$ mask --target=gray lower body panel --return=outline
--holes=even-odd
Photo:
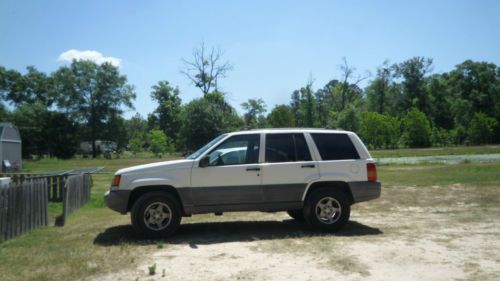
[[[264,199],[264,202],[300,202],[308,184],[302,183],[297,184],[283,184],[263,185],[262,187]]]
[[[187,214],[239,211],[282,211],[292,209],[302,208],[303,203],[301,199],[307,185],[300,183],[298,184],[251,185],[239,186],[203,187],[179,188],[178,190],[183,203],[188,202],[192,204],[184,204],[184,209]],[[191,200],[187,199],[186,195],[190,196]]]
[[[189,209],[189,213],[186,209],[186,213],[193,214],[215,213],[224,212],[229,212],[252,211],[273,212],[290,210],[295,209],[299,209],[303,207],[303,202],[280,202],[276,203],[265,203],[243,204],[214,205],[194,206]]]
[[[361,182],[349,182],[348,184],[350,188],[353,198],[354,203],[358,203],[360,202],[372,200],[380,197],[381,193],[381,183],[379,182],[372,182],[365,181]]]
[[[258,203],[263,201],[262,189],[262,185],[243,185],[241,186],[229,186],[197,187],[190,187],[193,204],[197,206],[214,205],[241,204],[245,204]]]
[[[131,192],[128,190],[121,190],[117,191],[107,191],[104,196],[104,200],[106,205],[111,209],[117,212],[124,214],[126,214],[127,210],[128,202],[130,195]]]

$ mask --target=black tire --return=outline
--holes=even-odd
[[[169,193],[161,192],[150,192],[141,196],[134,204],[131,210],[131,219],[134,230],[141,235],[148,238],[163,238],[171,236],[179,227],[181,220],[181,211],[180,204],[176,198]],[[170,215],[168,219],[168,214]]]
[[[295,209],[293,210],[288,210],[287,212],[289,216],[296,220],[300,222],[302,222],[304,221],[304,217],[303,210],[301,209]]]
[[[304,216],[307,223],[310,226],[314,229],[327,232],[334,232],[342,228],[350,218],[350,201],[347,195],[343,191],[332,188],[322,188],[314,191],[306,197],[304,208]]]

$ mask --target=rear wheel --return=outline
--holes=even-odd
[[[296,220],[301,222],[305,220],[304,219],[303,210],[301,209],[296,209],[292,210],[288,210],[287,212],[289,216]]]
[[[180,205],[177,199],[166,192],[151,192],[143,195],[134,203],[131,212],[131,218],[132,224],[136,232],[149,238],[161,238],[170,236],[178,229],[181,219],[181,214]]]
[[[331,232],[337,231],[344,226],[349,219],[350,215],[350,202],[346,194],[342,191],[331,188],[322,188],[312,192],[306,199],[304,209],[304,216],[307,223],[312,227],[319,230]]]

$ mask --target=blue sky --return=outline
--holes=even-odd
[[[225,58],[234,65],[234,69],[220,84],[230,103],[241,112],[240,104],[250,98],[264,98],[269,110],[275,105],[289,102],[291,92],[306,84],[311,76],[314,80],[313,88],[318,88],[340,75],[338,66],[344,56],[361,74],[368,70],[373,73],[383,61],[400,62],[416,55],[434,58],[434,72],[449,71],[457,64],[467,59],[493,62],[500,66],[500,1],[221,1],[121,1],[48,1],[0,0],[0,65],[24,72],[26,65],[35,65],[40,71],[51,72],[68,62],[60,60],[61,54],[69,50],[91,50],[120,61],[120,70],[136,88],[137,96],[135,103],[136,111],[145,117],[157,106],[150,99],[150,87],[163,79],[180,88],[183,103],[201,96],[200,90],[194,87],[180,72],[183,58],[190,58],[193,49],[203,41],[208,46],[220,47],[225,53]],[[128,111],[125,116],[130,117],[135,111]]]

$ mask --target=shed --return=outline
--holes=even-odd
[[[11,123],[0,123],[0,156],[2,173],[8,170],[20,170],[22,167],[22,144],[21,137],[19,131],[17,127]]]

